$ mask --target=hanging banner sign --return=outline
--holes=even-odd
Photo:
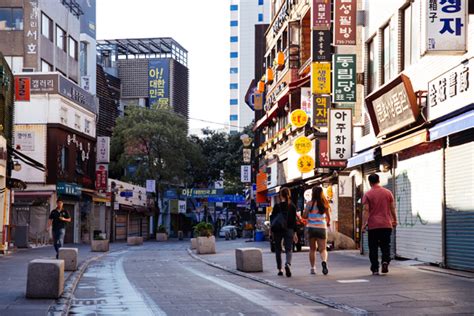
[[[314,112],[313,121],[313,126],[320,127],[327,127],[327,121],[328,123],[327,114],[327,110],[330,108],[331,104],[331,96],[313,95]]]
[[[312,31],[312,62],[332,62],[332,34],[330,30],[319,30],[317,31]]]
[[[307,173],[313,171],[315,166],[315,162],[313,158],[311,156],[307,155],[304,155],[298,158],[297,164],[298,170],[302,173]]]
[[[169,59],[148,59],[148,94],[150,106],[166,107],[170,106],[170,97],[169,84],[170,76]]]
[[[334,102],[356,102],[356,54],[335,54],[334,79]]]
[[[466,52],[467,22],[467,0],[431,0],[427,1],[426,24],[426,48],[427,52],[435,52],[439,51],[452,52]]]
[[[251,181],[251,166],[249,165],[242,165],[241,168],[241,182],[246,183],[252,182]]]
[[[255,92],[253,95],[253,101],[254,109],[255,111],[264,109],[263,108],[263,94],[261,93]]]
[[[97,149],[96,162],[101,163],[109,163],[110,161],[110,137],[98,136],[97,139]]]
[[[31,79],[28,77],[15,77],[15,101],[19,102],[23,101],[28,102],[30,101]]]
[[[308,137],[304,136],[299,136],[295,141],[293,145],[296,152],[301,155],[305,155],[309,153],[311,151],[312,147],[312,142]]]
[[[335,0],[334,7],[335,17],[334,19],[335,45],[356,45],[356,24],[357,0]]]
[[[331,63],[327,63],[314,62],[312,65],[312,94],[331,94]]]
[[[318,168],[344,168],[346,165],[346,161],[340,160],[331,160],[329,159],[328,148],[327,149],[328,145],[327,139],[319,139],[317,143],[317,160],[316,164]]]
[[[307,87],[302,87],[301,90],[301,110],[305,111],[308,116],[308,118],[312,118],[313,114],[312,99],[311,88]]]
[[[352,109],[329,109],[329,130],[328,134],[329,146],[329,160],[345,160],[349,159],[352,155]]]
[[[107,190],[108,176],[108,165],[106,164],[97,164],[96,167],[96,178],[95,187],[97,191],[105,191]]]
[[[326,30],[330,29],[331,21],[331,4],[329,0],[313,0],[312,22],[313,29],[318,30]]]
[[[292,111],[290,115],[290,120],[292,125],[298,128],[301,127],[305,126],[308,121],[308,116],[304,110],[298,109],[293,111]]]
[[[246,163],[250,163],[251,161],[251,149],[249,148],[244,148],[243,151],[243,162]]]

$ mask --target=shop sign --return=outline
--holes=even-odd
[[[284,25],[289,16],[290,6],[290,0],[284,0],[279,2],[284,2],[281,4],[281,8],[273,24],[273,36],[275,37]]]
[[[29,102],[30,100],[30,94],[31,84],[30,86],[31,80],[29,77],[15,77],[15,101],[20,102],[24,102],[22,101]]]
[[[311,88],[307,87],[302,87],[301,90],[301,109],[306,112],[306,113],[309,119],[310,118],[314,115],[313,114],[312,99]]]
[[[331,94],[331,63],[312,62],[312,94]]]
[[[302,173],[307,173],[313,171],[313,170],[315,166],[315,162],[313,158],[311,156],[307,155],[303,155],[299,157],[297,163],[298,170]]]
[[[296,152],[301,155],[305,155],[309,153],[311,151],[312,147],[312,142],[308,137],[304,136],[299,136],[295,141],[293,145]]]
[[[316,166],[319,168],[344,168],[346,165],[346,161],[342,160],[330,160],[329,157],[328,150],[327,145],[328,147],[327,139],[319,139],[317,143],[317,157]]]
[[[44,75],[38,74],[40,75],[34,75],[30,76],[31,80],[31,94],[34,94],[57,93],[58,89],[58,76],[57,74],[49,75]]]
[[[211,196],[214,196],[223,194],[224,190],[222,189],[212,189],[191,188],[187,189],[183,189],[181,193],[181,195],[186,196],[184,197],[199,198],[207,198]]]
[[[166,190],[164,194],[164,198],[167,199],[176,199],[178,198],[178,194],[177,194],[176,190],[172,189],[168,190]]]
[[[313,29],[318,30],[326,30],[330,29],[331,19],[331,2],[328,0],[313,0],[313,14],[312,18],[313,24],[312,22]]]
[[[429,0],[428,2],[426,14],[426,31],[427,37],[426,48],[428,52],[448,51],[451,52],[457,51],[462,52],[466,51],[467,23],[467,0]]]
[[[335,40],[335,45],[356,45],[356,24],[357,0],[335,0],[334,7],[335,16],[334,20]]]
[[[63,76],[59,75],[59,84],[58,93],[63,96],[69,99],[77,104],[81,105],[85,108],[94,113],[96,113],[96,108],[95,97],[91,94],[83,89],[73,82]]]
[[[170,76],[169,61],[168,59],[150,59],[148,62],[148,94],[150,102],[150,106],[165,107],[170,106],[169,85]]]
[[[327,125],[327,112],[331,105],[331,96],[313,95],[314,101],[314,111],[313,126],[320,127],[326,127]]]
[[[257,173],[256,180],[256,191],[259,192],[266,191],[267,189],[267,174],[262,170],[261,170]]]
[[[61,194],[68,195],[77,196],[81,196],[82,190],[81,192],[82,187],[74,183],[57,182],[56,189],[58,195],[63,195]]]
[[[329,109],[329,130],[328,134],[329,144],[329,159],[334,160],[346,160],[352,157],[352,109]]]
[[[404,75],[400,75],[377,91],[368,96],[366,99],[367,108],[373,125],[375,134],[377,137],[388,134],[416,122],[420,112],[412,86],[409,78]]]
[[[110,161],[110,137],[97,136],[97,162],[100,163],[109,163]]]
[[[242,195],[232,195],[224,194],[226,195],[222,195],[210,197],[208,199],[209,204],[210,203],[245,203],[245,197]]]
[[[108,176],[108,165],[106,164],[97,164],[96,167],[96,181],[95,186],[97,191],[105,191],[107,190]]]
[[[262,110],[263,108],[263,94],[261,93],[255,92],[253,95],[253,102],[254,110]]]
[[[156,185],[156,180],[151,179],[147,179],[146,182],[146,192],[155,193],[156,189],[155,191]]]
[[[472,58],[450,70],[429,82],[428,109],[428,120],[431,121],[438,118],[455,111],[463,107],[472,103],[474,99],[474,90],[472,87],[473,79],[472,72],[469,68],[469,63],[473,60]]]
[[[35,149],[35,132],[33,131],[15,131],[15,149],[23,151],[34,151]]]
[[[25,37],[25,51],[27,55],[37,55],[38,49],[39,27],[38,23],[39,17],[39,13],[40,11],[38,5],[38,0],[30,0],[26,2],[30,4],[30,10],[25,10],[25,13],[29,12],[29,14],[26,14],[25,19],[24,31]]]
[[[241,165],[241,182],[243,183],[247,183],[251,182],[251,166],[249,165]]]
[[[297,109],[297,110],[292,111],[290,115],[290,120],[292,125],[299,128],[305,126],[308,120],[308,116],[305,111],[301,109]]]
[[[312,62],[332,62],[332,34],[330,30],[319,30],[317,31],[312,31]]]
[[[186,201],[178,200],[178,213],[185,214],[186,212]]]
[[[243,151],[243,162],[246,163],[250,163],[251,161],[251,149],[249,148],[244,148]]]
[[[356,54],[335,54],[334,79],[334,102],[356,102]]]
[[[270,165],[268,169],[267,167],[267,188],[269,189],[274,187],[277,186],[278,182],[278,164],[279,163],[275,162],[271,164]]]

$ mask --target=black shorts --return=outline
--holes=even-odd
[[[307,227],[308,232],[308,236],[311,240],[311,238],[322,239],[327,239],[327,229],[325,228]]]

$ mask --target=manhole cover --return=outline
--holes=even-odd
[[[396,308],[424,308],[443,307],[447,307],[452,306],[455,304],[453,302],[447,301],[443,301],[435,300],[437,301],[427,300],[418,300],[414,301],[403,301],[387,303],[385,305]]]

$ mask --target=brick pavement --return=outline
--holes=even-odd
[[[369,261],[367,257],[361,255],[356,251],[335,251],[329,252],[329,275],[325,276],[321,274],[319,254],[317,258],[317,275],[309,275],[308,251],[293,254],[293,277],[289,278],[277,276],[274,253],[269,252],[269,242],[247,242],[243,240],[229,241],[220,240],[217,245],[217,255],[203,255],[199,257],[235,270],[235,260],[234,249],[240,247],[258,247],[263,249],[264,272],[250,274],[252,275],[307,294],[328,299],[332,302],[359,308],[378,315],[470,314],[474,314],[474,273],[459,273],[455,271],[428,267],[414,261],[392,261],[389,275],[372,276],[369,270]]]

